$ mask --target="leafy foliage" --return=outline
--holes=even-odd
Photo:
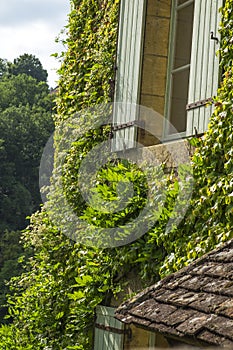
[[[208,129],[203,138],[196,140],[192,140],[196,150],[192,160],[195,179],[195,188],[193,201],[182,225],[177,232],[176,240],[173,243],[171,252],[166,259],[162,267],[162,275],[169,273],[174,270],[176,270],[212,249],[223,242],[233,237],[232,226],[232,215],[233,211],[232,192],[233,188],[232,163],[232,85],[233,80],[232,61],[232,57],[233,47],[231,38],[232,34],[233,4],[232,0],[227,0],[222,10],[222,21],[220,25],[221,41],[221,48],[219,53],[221,58],[221,67],[224,72],[215,102],[215,110],[211,118]]]
[[[21,266],[18,261],[19,256],[25,253],[20,242],[21,230],[25,228],[28,222],[27,217],[40,207],[39,179],[38,172],[42,151],[48,138],[53,130],[52,110],[54,106],[52,98],[49,94],[48,86],[44,81],[39,82],[31,76],[26,74],[11,75],[9,72],[10,63],[4,60],[0,60],[2,73],[0,81],[0,133],[1,137],[0,144],[0,236],[1,240],[0,249],[1,254],[0,265],[0,302],[1,306],[0,313],[0,317],[2,321],[6,310],[6,295],[9,291],[6,281],[14,275],[20,274],[22,270]]]
[[[166,232],[166,226],[172,214],[181,184],[173,173],[163,177],[160,183],[154,179],[154,185],[166,188],[166,199],[159,211],[158,219],[147,233],[132,244],[116,248],[92,248],[73,242],[55,227],[44,210],[32,216],[30,226],[24,235],[24,244],[34,250],[34,256],[30,260],[24,274],[11,282],[15,295],[10,298],[10,314],[14,319],[14,326],[0,332],[0,339],[2,344],[12,343],[12,346],[36,349],[91,349],[95,306],[101,302],[106,305],[122,291],[124,293],[132,270],[137,272],[137,279],[142,281],[141,287],[154,282],[163,276],[180,268],[231,237],[232,207],[232,89],[233,75],[232,68],[233,46],[232,42],[233,0],[226,0],[222,13],[223,17],[221,28],[222,39],[221,58],[224,75],[215,103],[216,108],[204,138],[191,140],[197,149],[192,159],[195,182],[194,193],[190,207],[184,219],[178,227],[174,226],[171,231]],[[114,76],[113,68],[115,50],[118,1],[73,0],[68,28],[67,51],[60,72],[61,76],[57,103],[59,114],[56,120],[57,125],[73,115],[81,109],[100,102],[108,102],[110,89],[108,80]],[[77,186],[77,176],[81,161],[95,144],[105,139],[106,134],[99,129],[91,131],[73,143],[63,170],[63,183],[66,196],[76,212],[90,222],[96,217],[99,225],[114,225],[118,219],[117,215],[109,216],[95,211],[84,203]],[[135,183],[135,190],[138,195],[134,197],[129,220],[143,207],[147,191],[144,174],[141,170],[121,161],[117,161],[106,169],[100,170],[95,192],[111,202],[116,196],[116,182],[124,177]],[[55,161],[58,161],[62,140],[56,138]],[[56,209],[56,200],[60,196],[59,192],[49,199]],[[123,223],[129,219],[123,211]]]
[[[43,107],[48,111],[51,111],[52,104],[49,95],[48,85],[44,82],[38,82],[30,76],[25,74],[14,76],[4,76],[0,81],[0,110],[4,111],[6,109],[11,106],[17,107],[21,105],[28,105],[31,107],[35,105]]]
[[[32,77],[23,74],[21,75],[4,78],[0,81],[0,120],[0,133],[2,141],[0,155],[1,162],[0,167],[0,222],[1,220],[0,228],[3,232],[5,229],[14,230],[24,229],[26,224],[25,217],[38,209],[40,203],[38,171],[39,163],[43,148],[53,129],[52,111],[53,105],[52,99],[49,95],[48,85],[43,82],[39,83]]]
[[[8,61],[4,59],[0,58],[0,78],[1,80],[3,76],[7,74],[8,70]]]
[[[109,79],[114,79],[114,61],[116,45],[118,4],[119,0],[98,1],[82,0],[71,0],[71,11],[69,15],[68,37],[66,41],[67,49],[60,71],[59,94],[57,102],[58,114],[64,119],[73,115],[82,109],[92,105],[101,103],[109,100]]]
[[[30,76],[37,80],[37,82],[46,82],[47,80],[48,75],[47,71],[43,68],[41,63],[40,60],[33,55],[29,54],[24,54],[13,60],[13,64],[9,64],[9,73],[16,76],[18,75],[25,74]]]

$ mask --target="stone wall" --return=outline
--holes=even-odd
[[[160,115],[164,115],[167,68],[168,60],[169,34],[170,26],[171,0],[148,0],[147,4],[146,21],[144,45],[144,50],[142,60],[142,77],[141,88],[140,105],[151,108]],[[151,134],[143,130],[139,131],[138,137],[138,141],[146,146],[154,145],[160,142],[153,135],[154,133],[162,135],[162,118],[147,118],[141,114],[140,119],[145,121],[146,125],[146,129],[151,130]]]
[[[158,333],[152,333],[144,329],[130,325],[130,328],[132,332],[132,338],[130,339],[125,338],[124,346],[124,350],[152,350],[157,349],[157,347],[163,348],[168,348],[169,344],[166,340],[164,336]],[[151,345],[154,344],[156,345]]]

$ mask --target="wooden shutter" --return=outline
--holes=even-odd
[[[116,80],[114,101],[115,103],[113,114],[113,125],[119,127],[114,129],[114,142],[116,150],[121,150],[125,148],[130,148],[135,146],[136,134],[136,126],[132,125],[127,127],[120,127],[124,124],[131,122],[133,123],[138,117],[138,110],[136,105],[139,101],[139,93],[141,81],[141,60],[143,47],[144,29],[145,14],[146,0],[121,0],[120,9],[120,17],[118,34],[118,38],[116,70]]]
[[[206,102],[216,95],[219,81],[219,59],[215,52],[219,49],[219,43],[217,40],[211,39],[211,32],[213,32],[213,36],[219,38],[218,27],[220,20],[220,16],[219,9],[222,5],[222,0],[195,0],[195,1],[193,35],[191,61],[189,87],[189,93],[187,109],[187,127],[186,134],[187,136],[194,135],[196,130],[197,133],[202,133],[207,130],[209,119],[213,111],[213,104],[206,104]]]
[[[114,308],[102,306],[97,306],[96,311],[96,322],[94,340],[94,350],[123,350],[124,332],[124,327],[123,323],[118,320],[114,317]]]

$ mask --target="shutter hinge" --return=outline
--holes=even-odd
[[[210,35],[211,40],[215,40],[217,44],[219,43],[219,39],[215,36],[213,30],[212,32],[211,30]]]
[[[132,337],[132,330],[129,328],[123,329],[119,329],[114,327],[108,326],[104,326],[106,325],[96,323],[95,326],[96,328],[106,331],[111,332],[116,334],[127,335],[129,339],[130,338]]]
[[[112,131],[115,131],[123,129],[130,127],[135,126],[139,127],[143,129],[145,128],[145,122],[141,120],[142,121],[138,120],[133,120],[135,121],[131,121],[121,124],[117,124],[112,126]]]
[[[204,106],[211,103],[212,105],[213,101],[213,98],[211,98],[213,97],[197,101],[193,103],[189,104],[186,105],[186,110],[188,111],[192,109],[198,108],[202,106]]]

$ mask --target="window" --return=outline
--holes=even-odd
[[[94,350],[123,350],[124,330],[124,324],[118,320],[114,317],[114,313],[115,309],[114,308],[98,305],[96,309],[96,319],[94,339]]]
[[[120,14],[118,34],[117,56],[117,60],[116,64],[117,68],[116,75],[115,98],[114,97],[115,102],[124,103],[128,103],[128,105],[120,104],[115,106],[113,113],[113,123],[117,130],[114,133],[115,138],[113,144],[113,150],[122,150],[125,148],[131,148],[135,147],[135,143],[137,136],[137,127],[133,124],[138,118],[138,111],[135,105],[139,102],[141,72],[141,61],[143,48],[144,30],[145,20],[146,0],[121,0],[120,7]],[[125,127],[123,126],[130,122],[131,126]]]
[[[214,37],[219,37],[218,28],[221,19],[221,15],[219,11],[223,4],[223,0],[195,0],[194,12],[193,33],[191,57],[188,100],[187,111],[187,115],[186,136],[194,135],[195,133],[202,134],[207,130],[210,117],[213,112],[214,105],[208,102],[216,95],[219,84],[219,58],[216,53],[219,49],[220,41],[213,38],[211,34],[212,31]]]
[[[117,56],[117,64],[115,94],[115,102],[124,102],[130,105],[115,107],[113,114],[113,124],[118,126],[114,129],[115,139],[115,149],[134,148],[138,139],[141,144],[150,144],[148,135],[141,137],[137,127],[140,123],[134,122],[142,117],[133,104],[141,104],[153,109],[160,114],[164,115],[164,124],[162,132],[164,140],[177,139],[177,133],[185,138],[196,133],[201,134],[207,130],[209,120],[213,110],[212,98],[216,95],[219,82],[219,59],[216,53],[219,49],[218,28],[220,21],[219,8],[223,5],[223,0],[172,0],[168,1],[154,0],[121,0]],[[151,126],[158,129],[157,125],[155,126],[151,122]],[[169,26],[170,28],[170,41],[169,38]],[[175,128],[170,127],[171,123]],[[156,142],[153,138],[152,142]]]
[[[220,21],[219,9],[222,5],[222,0],[175,0],[172,10],[169,59],[168,71],[165,115],[167,119],[174,126],[175,130],[165,122],[164,133],[165,139],[174,138],[176,132],[180,133],[184,136],[194,135],[196,133],[200,134],[207,130],[209,119],[213,111],[212,98],[216,95],[219,81],[219,60],[216,52],[219,48],[219,41],[215,39],[218,34],[218,25]],[[216,37],[213,40],[212,36]]]
[[[172,11],[173,15],[171,21],[171,36],[170,41],[169,64],[167,83],[167,98],[166,113],[170,122],[179,133],[186,131],[186,107],[188,100],[188,93],[190,69],[191,53],[192,42],[193,24],[194,4],[194,0],[183,1],[174,1]],[[169,126],[167,132],[169,136],[173,132]]]

